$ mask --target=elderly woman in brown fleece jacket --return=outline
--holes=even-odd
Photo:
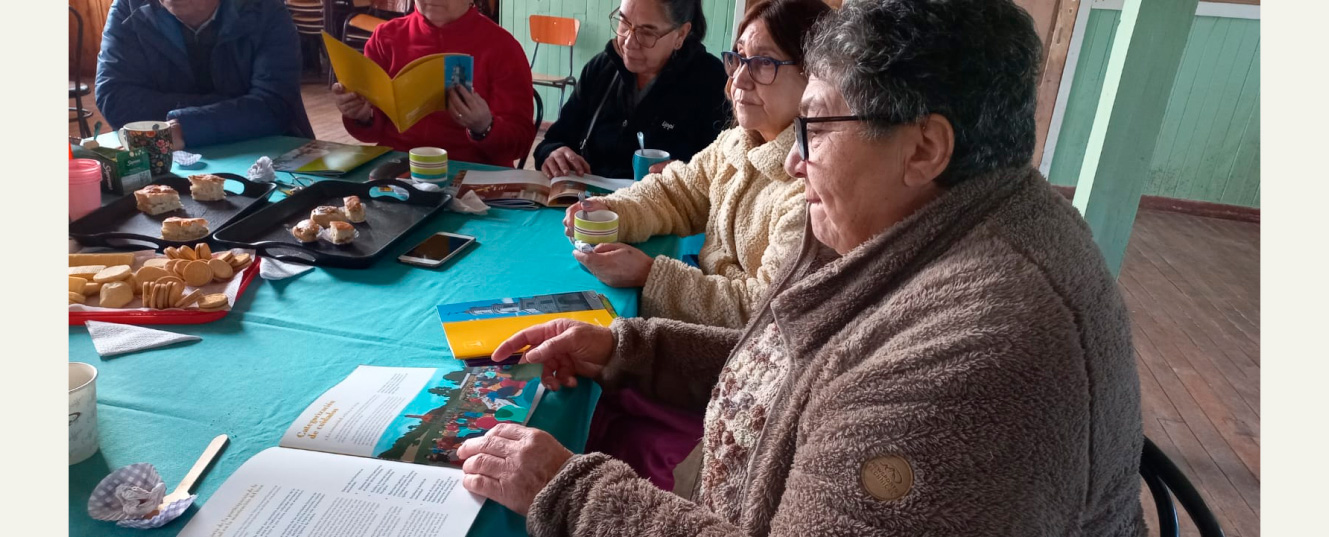
[[[530,344],[525,360],[545,365],[545,382],[554,389],[588,376],[608,386],[630,386],[671,405],[707,411],[699,489],[689,500],[652,487],[624,464],[600,454],[573,455],[544,432],[505,424],[461,446],[466,488],[525,514],[532,535],[1143,535],[1137,471],[1143,436],[1127,314],[1118,290],[1080,215],[1029,164],[1034,144],[1035,85],[1041,48],[1028,15],[1007,0],[852,0],[819,25],[808,54],[809,83],[797,122],[798,140],[785,165],[807,185],[808,219],[801,253],[786,268],[750,324],[741,331],[662,320],[620,319],[609,329],[563,321],[522,331],[495,353],[497,358]]]

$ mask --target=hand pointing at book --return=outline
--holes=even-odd
[[[576,376],[593,377],[599,374],[611,356],[614,346],[614,336],[609,328],[566,319],[555,320],[528,328],[517,333],[497,347],[492,355],[493,361],[502,361],[529,345],[520,362],[542,364],[542,383],[548,388],[556,391],[563,386],[577,387]]]

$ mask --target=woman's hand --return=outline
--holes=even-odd
[[[522,516],[526,516],[535,497],[557,474],[563,465],[573,454],[545,431],[505,422],[497,425],[483,436],[467,440],[459,446],[457,453],[464,462],[462,468],[464,472],[463,485],[469,491],[497,502]]]
[[[493,116],[486,102],[483,98],[462,86],[455,86],[448,91],[448,111],[456,122],[466,128],[473,133],[483,133],[490,128],[493,121]]]
[[[561,146],[553,151],[546,159],[542,167],[542,172],[550,178],[573,175],[579,177],[590,172],[590,167],[583,157],[567,146]]]
[[[492,355],[494,361],[503,361],[529,344],[531,348],[524,353],[521,362],[542,364],[542,382],[547,388],[556,391],[562,386],[577,387],[576,376],[591,377],[598,375],[610,358],[614,347],[614,336],[609,328],[567,319],[557,319],[522,330],[498,346]]]
[[[374,107],[363,97],[358,94],[348,91],[339,83],[335,83],[332,88],[336,105],[342,115],[360,123],[371,123],[374,116]]]
[[[584,253],[578,250],[573,251],[574,257],[602,282],[613,287],[641,287],[645,285],[653,265],[653,259],[638,249],[621,243],[598,244],[591,253]]]
[[[582,210],[589,212],[599,210],[608,210],[607,205],[602,201],[595,198],[588,198],[574,204],[567,209],[563,223],[565,227],[565,235],[572,238],[574,234],[575,215]]]
[[[648,168],[648,173],[654,174],[658,173],[662,173],[666,166],[671,163],[676,161],[677,159],[669,160],[656,163],[652,165]]]

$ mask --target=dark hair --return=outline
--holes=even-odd
[[[776,46],[788,55],[801,66],[805,58],[805,39],[817,21],[831,10],[823,0],[762,0],[748,7],[735,33],[735,45],[748,25],[756,21],[763,22]]]
[[[807,72],[836,86],[853,113],[873,118],[864,123],[869,136],[883,136],[895,126],[917,122],[934,113],[945,117],[955,129],[955,145],[948,168],[936,181],[949,187],[972,176],[997,169],[1029,165],[1035,143],[1036,94],[1042,46],[1029,15],[1009,0],[850,0],[819,23],[809,40]]]
[[[705,38],[707,27],[704,11],[701,4],[701,0],[659,0],[671,21],[680,26],[685,23],[691,23],[691,28],[688,39],[694,39],[699,42]]]

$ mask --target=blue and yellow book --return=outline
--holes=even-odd
[[[617,315],[606,297],[590,291],[529,297],[509,298],[440,305],[437,309],[447,343],[454,357],[463,360],[487,359],[500,344],[521,330],[558,318],[567,318],[607,327]]]

